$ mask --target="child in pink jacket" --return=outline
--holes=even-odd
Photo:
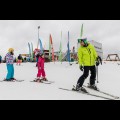
[[[38,59],[38,71],[37,78],[36,82],[41,82],[41,79],[45,81],[47,81],[45,72],[44,67],[45,58],[44,60],[44,54],[41,54]],[[42,78],[39,77],[43,76],[42,77]]]

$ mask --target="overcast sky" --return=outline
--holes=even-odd
[[[67,48],[67,42],[68,30],[70,33],[70,48],[72,49],[73,46],[77,47],[77,40],[80,36],[80,32],[82,23],[84,23],[84,32],[83,37],[87,37],[89,41],[90,40],[94,40],[99,42],[102,43],[103,47],[103,50],[105,55],[109,53],[120,53],[120,20],[72,20],[0,20],[0,53],[3,57],[7,52],[9,47],[10,48],[11,47],[15,49],[15,55],[17,55],[21,53],[28,53],[29,49],[28,48],[28,42],[33,43],[33,47],[35,48],[37,47],[38,37],[38,26],[41,26],[39,34],[41,39],[43,43],[43,47],[44,45],[47,50],[49,47],[49,35],[51,34],[53,38],[53,42],[55,50],[56,51],[60,50],[59,49],[60,42],[61,38],[61,30],[63,33],[62,41],[63,51],[65,52]]]

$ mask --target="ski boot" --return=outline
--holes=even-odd
[[[2,81],[8,81],[8,82],[12,80],[10,79],[5,79]]]
[[[88,88],[98,91],[99,91],[99,90],[95,84],[93,85],[88,84]]]
[[[79,84],[77,84],[75,89],[73,90],[78,91],[85,93],[88,93],[86,89],[84,87],[80,87]]]
[[[42,82],[40,78],[37,78],[33,81],[36,82]]]
[[[79,90],[79,91],[84,93],[88,93],[88,92],[84,87],[80,87]]]
[[[11,78],[11,80],[17,80],[15,78]]]
[[[43,83],[41,79],[38,79],[37,82],[39,83]]]
[[[42,79],[41,77],[41,80],[46,81],[48,81],[47,78],[43,77]]]
[[[16,81],[16,79],[14,78],[9,79],[12,81]]]

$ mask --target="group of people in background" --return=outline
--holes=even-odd
[[[86,92],[85,88],[83,86],[85,80],[88,76],[89,74],[89,70],[91,73],[89,87],[90,87],[95,90],[97,90],[98,89],[95,83],[96,79],[96,66],[100,66],[99,65],[101,61],[94,47],[94,46],[89,43],[88,42],[86,38],[85,39],[81,39],[80,44],[80,48],[78,50],[78,60],[79,66],[81,71],[83,71],[83,73],[78,80],[76,87],[77,92],[78,91],[81,91]],[[6,61],[7,70],[8,72],[5,80],[7,81],[16,80],[14,77],[14,64],[13,66],[14,60],[14,56],[13,58],[14,53],[14,49],[12,48],[11,47],[8,51],[8,52],[5,57]],[[37,62],[36,66],[38,69],[38,73],[37,73],[35,82],[41,82],[41,80],[43,80],[47,81],[46,74],[44,68],[44,64],[45,60],[44,57],[44,53],[37,52],[39,53],[36,54]],[[20,54],[18,57],[17,65],[20,65],[22,60],[22,56]],[[2,59],[1,57],[0,60]]]
[[[17,65],[21,65],[23,59],[21,55],[22,54],[20,54],[17,59]]]

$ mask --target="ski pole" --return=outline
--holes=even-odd
[[[97,79],[97,83],[99,83],[98,78],[98,66],[96,66],[96,71]]]

